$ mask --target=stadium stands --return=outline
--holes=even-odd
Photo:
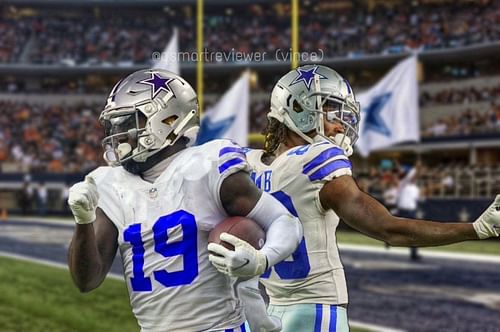
[[[404,159],[405,154],[425,153],[419,183],[428,197],[486,197],[500,190],[497,152],[500,133],[500,67],[496,58],[498,52],[500,4],[494,1],[431,2],[416,6],[400,1],[391,1],[371,7],[365,2],[341,1],[344,7],[311,0],[303,2],[301,10],[300,50],[305,52],[324,51],[323,63],[332,66],[346,76],[358,93],[373,84],[393,65],[411,51],[419,50],[423,80],[420,84],[421,126],[422,143],[417,147],[393,147],[386,156],[384,150],[368,161],[353,160],[360,185],[375,194],[383,192],[388,175],[377,168],[377,160],[387,158]],[[155,4],[138,8],[127,6],[118,12],[112,3],[99,7],[81,3],[82,8],[59,6],[49,8],[34,0],[24,2],[23,6],[0,6],[0,73],[0,184],[15,191],[22,188],[25,174],[30,173],[34,182],[45,181],[51,195],[67,187],[65,183],[76,181],[80,175],[102,163],[100,140],[103,132],[96,119],[111,85],[124,73],[149,65],[152,52],[162,51],[171,36],[174,25],[179,31],[180,51],[195,52],[195,30],[194,1],[163,6]],[[247,1],[240,4],[222,4],[207,7],[205,19],[205,46],[207,51],[268,52],[267,63],[247,62],[259,79],[252,85],[250,124],[250,132],[259,133],[266,125],[265,114],[269,107],[269,93],[276,80],[290,65],[275,58],[276,49],[289,49],[289,6],[277,0],[252,4]],[[206,65],[205,88],[205,106],[212,104],[238,76],[244,66],[234,63]],[[180,65],[183,75],[192,83],[195,78],[194,64],[185,62]],[[449,152],[451,146],[459,151],[458,156],[446,159]],[[479,140],[487,140],[486,146],[478,145]]]
[[[180,32],[180,51],[195,52],[194,19],[191,6],[178,6],[160,10],[142,9],[142,16],[131,10],[117,12],[104,8],[97,13],[85,15],[65,8],[45,12],[42,8],[33,15],[0,20],[0,25],[6,33],[2,33],[0,63],[17,62],[26,62],[42,64],[87,65],[115,65],[146,64],[150,62],[152,52],[161,51],[168,41],[174,26],[178,27]],[[315,1],[304,4],[302,16],[300,50],[307,52],[316,52],[320,50],[323,57],[357,57],[369,54],[396,54],[408,51],[458,47],[467,45],[491,42],[500,39],[500,31],[496,28],[500,9],[500,5],[494,1],[484,1],[480,3],[449,3],[424,6],[408,6],[404,3],[392,7],[378,6],[371,10],[365,7],[353,7],[339,11],[330,10],[325,4]],[[274,60],[277,50],[289,50],[289,5],[269,4],[240,5],[236,10],[232,6],[207,12],[205,19],[205,46],[207,51],[230,52],[267,52],[267,60]],[[217,61],[209,56],[208,62]]]

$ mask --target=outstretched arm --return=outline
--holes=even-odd
[[[324,208],[333,210],[350,226],[371,237],[381,240],[394,246],[437,246],[498,235],[495,228],[490,222],[500,224],[500,212],[495,210],[495,206],[491,205],[485,213],[491,213],[487,216],[483,215],[474,223],[444,223],[422,220],[399,218],[391,215],[384,206],[372,197],[360,190],[353,178],[349,176],[342,176],[327,183],[320,192],[320,199]],[[494,204],[500,204],[498,196]]]
[[[68,251],[68,263],[70,272],[75,285],[83,292],[88,292],[98,287],[103,281],[111,266],[117,250],[118,244],[117,242],[118,232],[114,225],[100,208],[96,208],[98,199],[97,190],[92,179],[88,179],[77,184],[71,188],[68,202],[75,218],[76,226]]]

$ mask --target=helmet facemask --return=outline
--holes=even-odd
[[[105,130],[105,137],[102,141],[102,145],[104,149],[104,158],[107,163],[112,166],[118,166],[133,158],[137,158],[148,151],[147,147],[143,146],[139,143],[143,137],[150,136],[145,134],[146,117],[135,109],[129,113],[120,114],[101,120]]]
[[[358,132],[359,126],[359,105],[350,105],[344,100],[329,95],[325,97],[317,96],[320,98],[318,102],[320,106],[316,112],[318,113],[316,131],[317,135],[343,148],[348,156],[352,155],[353,151],[353,147],[359,136]],[[331,123],[336,123],[342,126],[342,132],[334,134],[336,136],[327,136],[325,132],[324,120]]]

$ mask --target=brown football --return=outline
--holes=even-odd
[[[209,237],[208,239],[209,243],[218,243],[231,250],[234,250],[234,247],[228,243],[220,240],[220,234],[225,232],[233,235],[251,244],[255,249],[261,249],[265,242],[265,232],[256,222],[248,218],[238,216],[234,217],[229,217],[214,227],[214,229],[209,233]]]

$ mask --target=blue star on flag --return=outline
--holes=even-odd
[[[391,136],[391,132],[383,120],[380,114],[386,103],[388,102],[392,95],[392,93],[384,93],[384,94],[374,97],[368,107],[363,110],[365,114],[365,124],[363,132],[370,130],[374,131],[386,136]]]
[[[321,74],[316,72],[318,70],[318,66],[314,66],[313,68],[307,69],[297,68],[298,76],[294,78],[294,80],[288,85],[291,86],[297,83],[302,82],[306,85],[307,89],[310,90],[311,84],[314,79],[315,74],[318,74],[320,79],[324,79],[328,78]]]
[[[235,119],[235,115],[230,117],[219,121],[212,121],[209,117],[204,118],[201,122],[201,128],[200,128],[196,143],[198,145],[200,145],[214,139],[222,138],[224,134],[231,126]]]
[[[175,95],[171,89],[168,84],[174,80],[176,79],[174,78],[164,78],[159,75],[156,73],[151,73],[151,78],[139,81],[140,82],[137,83],[150,85],[152,87],[151,94],[152,95],[151,99],[154,99],[157,95],[159,93],[162,91],[167,92],[171,92],[174,96],[175,99]]]

